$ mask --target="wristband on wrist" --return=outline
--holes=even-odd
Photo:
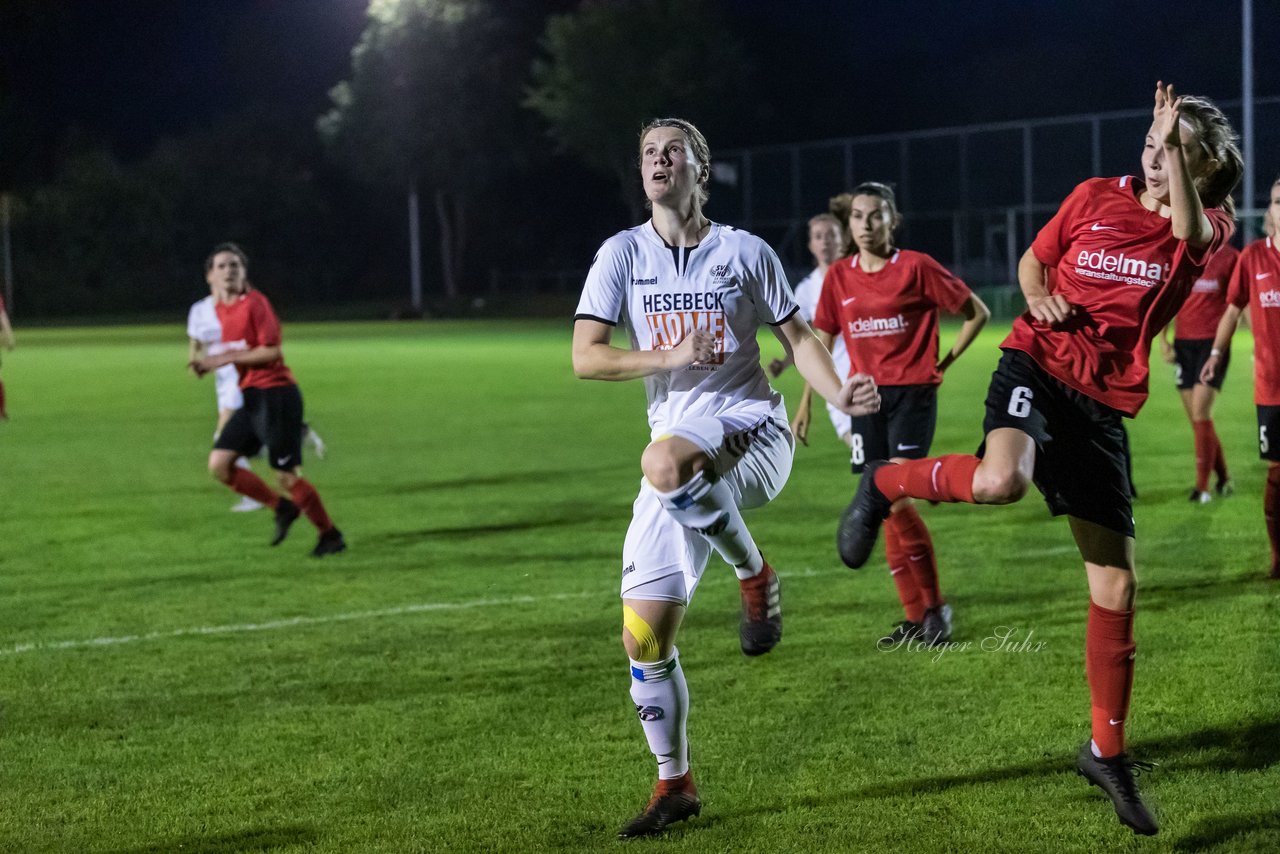
[[[1210,351],[1210,356],[1221,356],[1223,351],[1219,348],[1213,347]]]

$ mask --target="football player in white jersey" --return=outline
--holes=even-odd
[[[843,228],[838,218],[829,212],[813,216],[808,222],[809,234],[808,246],[815,263],[815,268],[795,286],[795,296],[801,314],[807,322],[812,323],[825,276],[830,266],[839,256],[844,243]],[[811,389],[806,387],[790,426],[796,438],[806,446],[811,415]],[[836,434],[847,447],[852,447],[851,418],[828,401],[826,407]],[[850,362],[843,336],[836,336],[830,351],[839,375],[843,377],[849,374]],[[771,361],[768,367],[769,377],[776,378],[791,365],[790,357]]]
[[[194,303],[189,310],[187,331],[189,339],[188,364],[206,356],[216,356],[224,351],[221,326],[214,306],[221,297],[222,290],[216,278],[211,274],[207,277],[210,290],[210,295]],[[239,386],[240,378],[235,365],[229,364],[217,369],[214,373],[218,415],[214,434],[215,440],[233,414],[243,406],[243,397]],[[304,426],[304,439],[312,443],[318,458],[324,458],[325,442],[308,426]],[[239,502],[231,507],[232,512],[250,512],[260,509],[265,505],[244,495]],[[249,470],[250,465],[247,459],[240,457],[235,465]]]
[[[761,366],[756,334],[762,322],[771,325],[805,380],[849,415],[874,412],[880,401],[871,378],[859,374],[844,381],[798,309],[776,254],[756,236],[709,221],[702,211],[710,177],[710,153],[704,137],[691,123],[678,119],[656,119],[641,130],[639,167],[652,218],[605,241],[595,257],[576,313],[572,351],[575,375],[588,380],[645,380],[651,438],[640,459],[644,475],[622,551],[623,643],[631,662],[631,695],[658,768],[659,783],[647,807],[618,833],[624,837],[655,835],[672,823],[700,814],[701,804],[689,772],[687,734],[688,692],[674,641],[712,548],[731,566],[740,580],[743,609],[739,640],[746,655],[767,653],[782,636],[777,574],[765,562],[744,523],[740,509],[763,506],[781,490],[790,471],[794,446],[782,397],[770,387]],[[610,344],[615,326],[626,325],[631,345],[624,349]]]

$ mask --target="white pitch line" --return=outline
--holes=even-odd
[[[0,649],[0,657],[19,655],[24,653],[110,646],[173,638],[256,632],[341,622],[362,620],[439,611],[448,611],[508,605],[520,605],[571,599],[592,598],[602,594],[591,592],[542,595],[540,596],[520,596],[501,599],[486,599],[461,602],[421,603],[376,610],[343,613],[321,616],[303,616],[257,623],[231,624],[187,628],[130,635],[101,637],[84,640],[21,643],[12,647]],[[785,573],[782,577],[810,577],[838,570],[822,571],[807,569]]]
[[[20,643],[0,650],[0,657],[12,656],[33,652],[103,647],[164,639],[246,633],[413,614],[509,605],[521,605],[572,599],[593,598],[602,594],[594,592],[583,592],[538,596],[519,596],[500,599],[485,599],[460,602],[419,603],[383,609],[318,616],[302,616],[256,623],[230,624],[186,628],[129,635],[101,637],[83,640]],[[852,575],[848,569],[838,568],[816,570],[810,567],[778,574],[784,578],[809,578],[831,574]],[[1076,550],[1073,545],[1026,552],[1022,555],[1047,555]]]
[[[0,650],[0,656],[11,656],[30,652],[99,647],[173,638],[268,631],[296,627],[440,611],[462,610],[485,607],[509,605],[535,604],[548,601],[594,597],[598,593],[554,594],[540,597],[520,596],[501,599],[489,599],[452,603],[422,603],[368,611],[343,613],[321,616],[303,616],[257,623],[231,624],[186,628],[140,634],[67,641],[24,643]]]

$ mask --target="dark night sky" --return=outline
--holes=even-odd
[[[1161,2],[1048,2],[1044,0],[908,0],[872,3],[820,0],[723,0],[736,29],[743,33],[756,74],[753,84],[769,108],[737,129],[739,138],[715,140],[721,147],[1144,106],[1157,76],[1221,100],[1240,97],[1240,4],[1231,0],[1165,0]],[[363,26],[366,0],[0,0],[0,60],[9,118],[26,131],[18,138],[47,160],[75,128],[82,141],[107,143],[122,158],[141,156],[162,136],[193,130],[251,103],[262,103],[298,122],[299,133],[311,133],[315,116],[327,106],[326,92],[349,70],[349,52]],[[1280,94],[1280,74],[1267,47],[1280,43],[1280,0],[1255,0],[1258,95]]]

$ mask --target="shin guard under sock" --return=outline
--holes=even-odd
[[[1133,637],[1134,610],[1116,611],[1104,608],[1090,601],[1086,637],[1086,670],[1090,693],[1092,736],[1099,755],[1106,758],[1125,752],[1125,721],[1129,712],[1136,646]]]
[[[632,677],[630,692],[650,749],[657,761],[659,779],[672,779],[682,777],[688,770],[687,716],[689,700],[687,686],[679,660],[678,651],[673,650],[670,657],[658,662],[640,662],[630,659],[630,669]]]

